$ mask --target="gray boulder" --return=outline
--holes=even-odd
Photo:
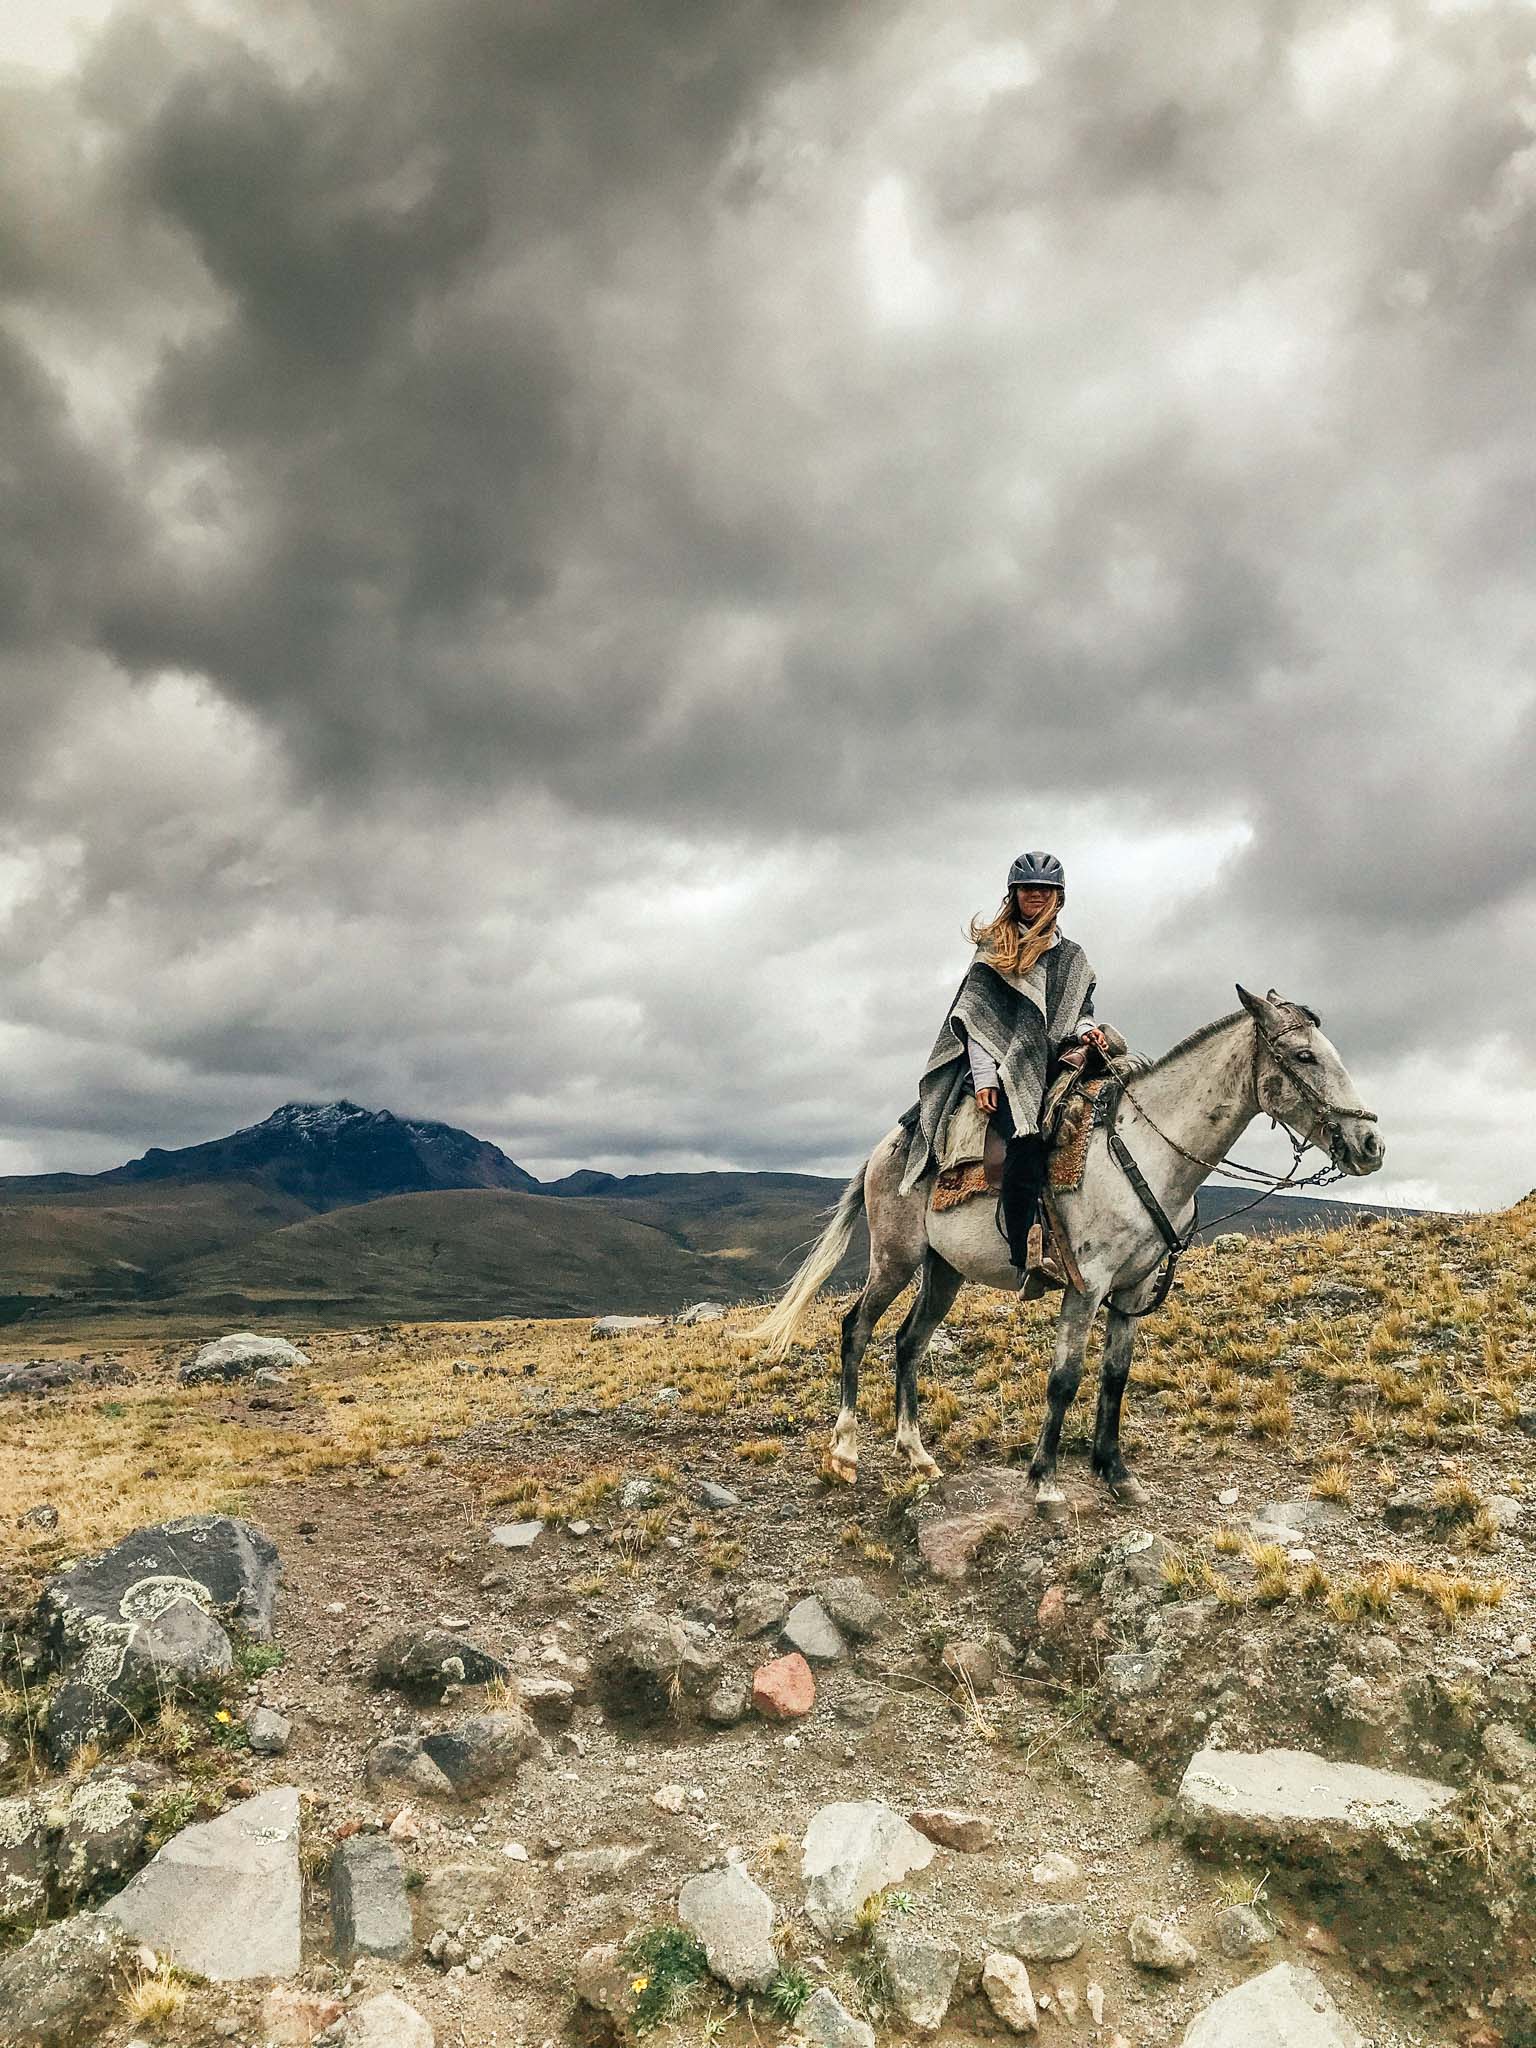
[[[1181,1976],[1193,1967],[1198,1958],[1195,1948],[1173,1924],[1141,1912],[1133,1918],[1128,1931],[1129,1945],[1132,1959],[1138,1966],[1165,1974]]]
[[[711,1481],[703,1481],[697,1489],[697,1498],[703,1506],[712,1510],[723,1511],[739,1508],[742,1504],[741,1496],[729,1488]]]
[[[817,1990],[801,2009],[795,2023],[795,2031],[802,2040],[814,2044],[814,2048],[875,2048],[874,2030],[868,2023],[857,2019],[847,2011],[831,1990],[824,1986]]]
[[[121,1734],[168,1695],[231,1669],[234,1654],[220,1622],[231,1621],[250,1637],[270,1637],[279,1571],[277,1551],[269,1539],[249,1523],[225,1516],[192,1516],[138,1530],[115,1546],[49,1581],[39,1601],[37,1620],[47,1653],[64,1678],[50,1705],[46,1742],[55,1761],[63,1762],[86,1742]]]
[[[412,1922],[403,1862],[393,1844],[384,1835],[359,1833],[340,1842],[332,1862],[330,1883],[335,1953],[345,1966],[361,1954],[403,1960],[413,1948]]]
[[[299,1794],[285,1786],[248,1799],[213,1821],[183,1829],[103,1908],[104,1914],[134,1940],[147,1943],[183,1969],[215,1981],[291,1976],[300,1966],[301,1887],[298,1860]]]
[[[245,1717],[244,1726],[250,1748],[254,1754],[277,1755],[286,1754],[293,1729],[287,1717],[265,1706],[252,1709]]]
[[[868,1898],[931,1863],[935,1846],[881,1800],[866,1800],[826,1805],[813,1816],[806,1833],[802,1859],[807,1915],[819,1932],[834,1940],[852,1933],[858,1911]]]
[[[846,1642],[818,1599],[806,1598],[795,1605],[786,1617],[782,1632],[783,1640],[812,1663],[831,1663],[839,1661],[846,1653]]]
[[[409,1789],[421,1797],[451,1799],[454,1795],[453,1787],[445,1773],[424,1752],[421,1738],[413,1736],[387,1737],[369,1749],[364,1761],[364,1777],[371,1786],[395,1785]]]
[[[750,1690],[744,1678],[723,1677],[709,1693],[702,1708],[702,1717],[710,1725],[727,1728],[737,1726],[748,1717],[751,1707]]]
[[[1270,1928],[1254,1907],[1233,1903],[1222,1910],[1216,1924],[1218,1945],[1223,1956],[1235,1961],[1246,1961],[1269,1945],[1272,1938]]]
[[[889,1627],[889,1612],[878,1597],[859,1578],[848,1576],[830,1581],[821,1591],[822,1605],[838,1628],[847,1636],[857,1639],[873,1638]]]
[[[528,1519],[512,1523],[498,1525],[492,1528],[489,1539],[492,1546],[509,1551],[530,1551],[545,1530],[546,1524],[542,1519]]]
[[[284,1339],[245,1332],[231,1334],[205,1345],[180,1368],[180,1379],[186,1384],[231,1380],[249,1376],[264,1368],[280,1370],[309,1365],[308,1355]]]
[[[707,1694],[719,1678],[724,1662],[723,1654],[699,1627],[644,1610],[633,1613],[597,1656],[595,1670],[597,1688],[605,1710],[612,1718],[645,1724],[658,1722],[675,1710],[683,1698]]]
[[[431,1933],[456,1930],[469,1922],[485,1921],[495,1910],[506,1888],[507,1866],[457,1863],[440,1867],[427,1877],[418,1895],[423,1925]]]
[[[519,1710],[484,1713],[456,1723],[452,1729],[421,1737],[420,1751],[445,1777],[456,1796],[462,1798],[481,1796],[515,1777],[522,1763],[533,1757],[549,1755],[548,1747],[530,1718]]]
[[[753,1581],[743,1588],[735,1603],[734,1623],[737,1634],[748,1639],[780,1631],[789,1613],[789,1602],[782,1588],[768,1581]]]
[[[995,1923],[988,1938],[994,1948],[1031,1962],[1069,1961],[1079,1952],[1087,1938],[1087,1923],[1078,1905],[1063,1902],[1031,1905]]]
[[[83,1914],[41,1929],[22,1947],[0,1960],[0,2040],[9,2048],[77,2048],[77,2044],[101,2037],[91,2025],[105,2006],[128,1945],[118,1928],[96,1914]]]
[[[689,1879],[680,1890],[678,1920],[703,1944],[711,1972],[735,1991],[765,1991],[779,1970],[772,1938],[775,1914],[773,1902],[739,1864],[732,1863]]]
[[[892,2008],[919,2033],[936,2033],[945,2019],[959,1973],[960,1951],[956,1944],[940,1937],[902,1927],[887,1916],[878,1923],[871,1945],[880,1966]]]
[[[459,1635],[443,1630],[407,1630],[390,1639],[379,1651],[373,1669],[373,1683],[421,1698],[441,1701],[450,1685],[480,1685],[509,1677],[509,1668],[503,1661],[483,1651]]]
[[[393,1993],[385,1992],[372,1997],[348,2013],[319,2039],[318,2048],[383,2048],[435,2048],[434,2030],[419,2012]]]
[[[675,1319],[678,1325],[686,1327],[704,1323],[724,1320],[727,1311],[720,1303],[701,1301],[690,1305],[679,1312]]]
[[[1295,1964],[1281,1964],[1243,1983],[1204,2009],[1191,2023],[1183,2037],[1183,2048],[1368,2048],[1362,2036],[1337,2009],[1320,1980],[1310,1970]]]
[[[664,1327],[664,1319],[658,1316],[607,1315],[594,1321],[591,1327],[590,1336],[597,1339],[611,1339],[658,1330]]]

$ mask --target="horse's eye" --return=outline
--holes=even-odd
[[[1295,1061],[1301,1064],[1318,1064],[1317,1056],[1309,1050],[1301,1049],[1294,1054]]]

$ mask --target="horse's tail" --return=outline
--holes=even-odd
[[[787,1356],[795,1330],[821,1287],[834,1271],[846,1251],[865,1203],[864,1182],[867,1159],[849,1179],[827,1225],[782,1295],[764,1320],[745,1333],[749,1339],[766,1341],[773,1357]]]

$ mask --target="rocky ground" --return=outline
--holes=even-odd
[[[114,1357],[55,1348],[7,1400],[4,1764],[0,1818],[0,2042],[536,2043],[627,2034],[870,2045],[964,2034],[1092,2044],[1517,2044],[1536,2040],[1530,1895],[1536,1774],[1536,1592],[1526,1500],[1535,1204],[1505,1216],[1209,1250],[1143,1347],[1130,1404],[1135,1464],[1152,1504],[1116,1508],[1068,1455],[1066,1520],[1041,1520],[1015,1458],[1035,1424],[1048,1328],[1042,1313],[980,1290],[963,1297],[925,1391],[943,1482],[911,1485],[890,1456],[887,1365],[871,1360],[864,1473],[853,1493],[823,1479],[833,1308],[786,1366],[760,1359],[743,1316],[595,1335],[589,1323],[316,1333],[291,1357],[141,1345]]]

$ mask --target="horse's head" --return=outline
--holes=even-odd
[[[1383,1163],[1386,1149],[1335,1047],[1322,1032],[1318,1016],[1306,1006],[1286,1001],[1273,989],[1262,999],[1238,985],[1237,994],[1257,1027],[1254,1074],[1258,1108],[1328,1154],[1335,1167],[1357,1178],[1377,1171]]]

